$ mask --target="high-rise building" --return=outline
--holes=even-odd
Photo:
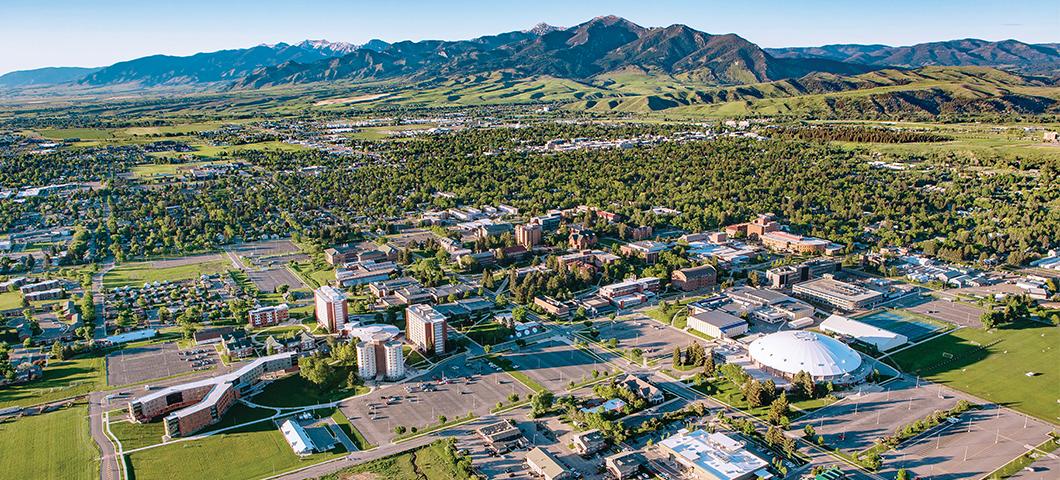
[[[541,243],[543,230],[541,225],[537,224],[523,224],[515,227],[516,242],[528,250]]]
[[[315,314],[318,324],[323,328],[330,332],[336,332],[341,329],[346,324],[348,316],[348,304],[346,296],[344,292],[332,286],[325,285],[319,288],[315,291]]]
[[[406,339],[420,350],[429,353],[442,354],[446,351],[447,325],[446,317],[429,305],[419,304],[406,307]]]
[[[381,375],[387,380],[397,380],[403,378],[405,374],[404,356],[401,342],[394,340],[400,333],[400,329],[395,326],[387,324],[372,324],[354,327],[347,330],[355,345],[358,367],[358,375],[364,379],[372,379],[377,378]]]
[[[385,378],[392,380],[399,379],[405,376],[405,367],[402,348],[403,346],[401,342],[394,340],[386,342],[383,346],[383,350],[385,359]]]
[[[358,375],[363,379],[370,379],[375,377],[377,373],[376,357],[375,348],[372,343],[362,341],[358,341],[355,345],[358,369]]]

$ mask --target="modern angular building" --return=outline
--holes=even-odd
[[[231,373],[161,389],[129,402],[129,411],[132,418],[141,423],[151,421],[163,416],[166,437],[176,437],[191,435],[205,427],[218,422],[237,399],[252,389],[265,375],[289,371],[297,367],[298,354],[294,351],[259,358]]]

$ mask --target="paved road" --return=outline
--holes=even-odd
[[[89,411],[90,433],[99,448],[101,453],[100,466],[100,480],[118,480],[122,479],[120,466],[114,446],[104,431],[103,413],[107,410],[103,404],[106,393],[100,392],[93,392],[89,397]]]

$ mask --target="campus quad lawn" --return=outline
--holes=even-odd
[[[355,390],[335,389],[321,389],[307,381],[298,374],[294,374],[272,382],[264,390],[251,398],[252,402],[260,405],[272,407],[293,407],[314,405],[336,401],[356,395],[360,395],[369,391],[368,387],[358,386]]]
[[[64,361],[52,361],[44,370],[44,378],[33,382],[0,388],[0,408],[15,406],[28,406],[84,394],[100,389],[106,384],[105,373],[102,356],[78,358]]]
[[[130,478],[141,480],[161,479],[174,480],[193,480],[222,478],[232,480],[247,480],[267,477],[340,456],[333,452],[312,455],[301,459],[295,455],[279,430],[271,421],[265,421],[195,440],[178,442],[129,454]]]
[[[1060,371],[1056,368],[1060,363],[1060,331],[1051,326],[1026,325],[1021,327],[1003,328],[986,331],[976,328],[963,328],[895,354],[892,358],[904,371],[932,380],[1054,423],[1060,418],[1060,407],[1057,403],[1056,386],[1060,384]],[[990,345],[985,351],[978,345]],[[1025,376],[1029,372],[1034,372],[1035,376]]]
[[[0,423],[0,452],[4,452],[0,477],[14,479],[44,479],[65,480],[94,479],[99,477],[98,453],[89,432],[87,405],[84,404],[37,416],[24,417],[12,422]]]
[[[203,262],[157,269],[151,261],[128,263],[117,267],[107,273],[104,278],[104,286],[110,289],[128,285],[139,287],[145,283],[157,281],[178,281],[196,278],[203,274],[223,273],[231,266],[229,261],[221,259],[210,259]]]
[[[118,439],[122,446],[122,450],[125,451],[162,443],[162,438],[165,434],[164,425],[161,421],[142,424],[128,421],[125,415],[117,419],[112,413],[109,428],[114,437]]]
[[[455,458],[450,449],[448,441],[440,440],[413,451],[383,458],[345,469],[338,472],[321,477],[320,480],[335,480],[355,478],[374,478],[392,480],[418,480],[423,478],[436,479],[463,480],[470,478],[467,472],[455,463]]]
[[[507,341],[513,332],[512,330],[492,321],[487,320],[477,325],[471,327],[464,333],[470,338],[481,345],[493,345]]]

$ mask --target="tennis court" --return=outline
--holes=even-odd
[[[861,317],[857,318],[857,320],[904,336],[914,342],[927,337],[942,327],[921,319],[911,314],[906,313],[899,310],[883,310]]]

